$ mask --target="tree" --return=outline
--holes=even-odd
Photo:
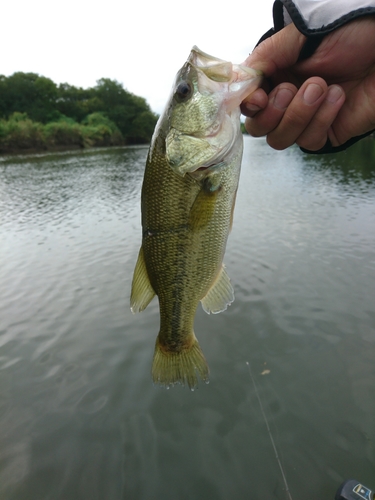
[[[133,143],[145,143],[149,142],[152,136],[157,120],[157,116],[150,111],[144,111],[139,114],[135,118],[132,123],[132,135],[128,138],[128,142]]]
[[[142,134],[138,137],[142,137],[142,142],[146,142],[151,139],[152,131],[155,125],[157,117],[151,110],[145,99],[135,95],[125,90],[121,84],[115,80],[111,80],[106,78],[103,78],[97,81],[97,85],[94,89],[99,100],[103,103],[104,108],[99,111],[104,111],[109,118],[117,125],[123,136],[129,142],[133,142],[142,128]],[[151,118],[151,125],[147,128],[144,123],[147,118]],[[143,114],[143,118],[139,118],[139,124],[133,122]]]
[[[27,73],[17,72],[12,75],[1,82],[2,99],[1,106],[2,117],[8,118],[13,112],[25,112],[31,120],[44,123],[52,120],[58,116],[56,108],[57,90],[56,84],[50,79],[34,73]]]
[[[72,86],[67,83],[63,83],[58,86],[57,91],[56,109],[63,115],[72,118],[78,122],[82,121],[88,113],[86,103],[90,98],[90,90],[86,90]]]

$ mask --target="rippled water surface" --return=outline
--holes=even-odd
[[[129,309],[130,284],[140,242],[140,191],[147,148],[125,148],[66,153],[0,158],[0,494],[2,500],[116,500],[201,500],[285,499],[289,498],[280,468],[283,469],[292,499],[332,499],[341,481],[354,477],[375,489],[375,145],[366,139],[346,153],[321,157],[304,155],[296,148],[276,153],[262,141],[247,137],[233,230],[229,240],[225,261],[237,297],[231,308],[219,315],[207,315],[199,308],[194,328],[211,369],[210,383],[193,392],[179,386],[166,390],[152,385],[150,371],[159,318],[156,299],[143,313],[133,316]],[[274,440],[280,462],[276,458],[270,437]]]

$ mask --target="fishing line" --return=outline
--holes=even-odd
[[[281,463],[275,443],[269,426],[261,400],[259,394],[255,381],[252,375],[250,364],[247,360],[246,364],[248,367],[249,373],[254,387],[255,393],[257,397],[263,418],[265,422],[271,442],[272,446],[274,450],[276,459],[278,463],[282,476],[285,486],[286,492],[288,496],[289,500],[293,500],[291,495],[284,471]]]

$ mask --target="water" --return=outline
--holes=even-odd
[[[126,148],[0,158],[0,498],[7,500],[115,500],[289,499],[280,465],[285,475],[292,499],[332,499],[341,481],[353,477],[375,489],[375,144],[366,139],[343,155],[319,157],[303,155],[296,147],[282,153],[271,150],[262,139],[247,138],[233,230],[228,245],[225,261],[237,298],[227,312],[208,316],[199,308],[194,329],[211,368],[210,383],[193,392],[178,386],[168,390],[151,385],[150,369],[158,322],[157,300],[153,301],[143,313],[133,316],[129,309],[130,285],[141,237],[139,199],[147,148]],[[278,464],[270,433],[280,460]]]

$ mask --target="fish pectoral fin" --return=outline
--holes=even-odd
[[[144,258],[143,248],[141,247],[139,253],[137,262],[135,268],[133,277],[131,294],[130,303],[131,311],[135,313],[143,311],[154,297],[155,293],[152,287],[148,276]]]
[[[228,306],[234,301],[234,291],[227,273],[223,265],[213,285],[208,292],[205,297],[201,300],[202,306],[205,312],[209,314],[211,313],[216,314],[226,310]]]

